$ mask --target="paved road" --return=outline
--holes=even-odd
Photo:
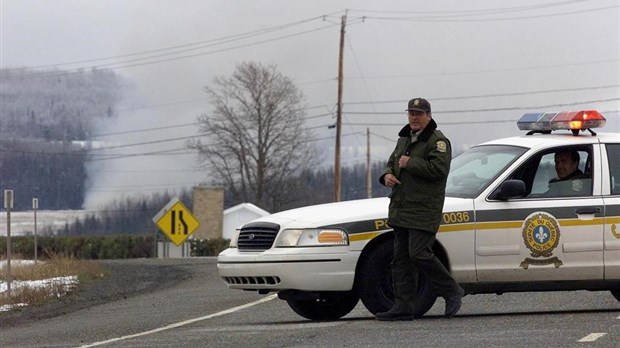
[[[377,322],[361,304],[350,314],[341,320],[332,322],[310,322],[296,315],[283,301],[251,292],[227,290],[217,276],[214,258],[194,258],[196,259],[119,261],[115,266],[127,261],[133,270],[142,265],[178,275],[162,282],[163,286],[146,286],[137,294],[130,294],[78,309],[46,319],[32,319],[0,326],[0,347],[275,347],[515,347],[534,346],[557,347],[620,347],[620,303],[607,292],[578,292],[483,295],[465,297],[463,306],[456,318],[446,319],[441,316],[443,304],[440,300],[424,319],[411,322]]]

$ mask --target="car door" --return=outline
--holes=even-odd
[[[548,280],[603,279],[603,220],[604,208],[600,185],[601,175],[600,164],[601,150],[598,145],[580,145],[573,147],[549,148],[535,153],[507,178],[521,180],[525,183],[527,193],[525,197],[502,201],[479,197],[476,201],[476,263],[478,280],[487,282],[502,281],[543,281]],[[584,176],[564,184],[570,189],[579,189],[566,194],[549,194],[549,187],[555,180],[554,156],[561,150],[575,150],[580,156],[579,167]]]
[[[606,155],[607,160],[608,166],[603,166],[603,195],[605,203],[604,253],[605,273],[605,279],[620,279],[620,143],[608,144],[605,146],[606,150],[601,154]]]

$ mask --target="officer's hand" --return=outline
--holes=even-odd
[[[410,159],[410,156],[406,156],[404,155],[400,157],[399,162],[399,167],[401,168],[405,168],[409,159]]]
[[[394,175],[390,174],[386,174],[384,178],[385,185],[388,187],[393,187],[397,184],[399,184],[401,183]]]

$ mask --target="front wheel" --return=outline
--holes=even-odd
[[[616,289],[614,290],[610,290],[613,296],[619,301],[620,301],[620,289]]]
[[[288,299],[286,300],[288,304],[298,315],[311,320],[336,320],[350,313],[359,301],[359,297],[353,292],[339,292],[337,293],[323,293],[316,299]]]
[[[373,314],[387,311],[393,306],[395,297],[392,279],[392,270],[391,263],[393,256],[393,239],[389,238],[374,246],[362,261],[358,270],[357,281],[357,288],[361,299],[366,308]],[[436,293],[429,279],[424,273],[420,273],[418,283],[418,290],[417,299],[413,315],[417,318],[421,317],[432,308],[437,298]]]

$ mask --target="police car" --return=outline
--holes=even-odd
[[[476,146],[453,159],[447,183],[443,218],[433,250],[468,294],[572,290],[609,291],[620,301],[620,164],[620,133],[596,133],[591,129],[603,127],[606,119],[594,109],[575,112],[525,114],[518,122],[519,129],[528,131],[527,135],[490,141]],[[388,310],[393,302],[390,263],[393,252],[393,234],[386,223],[389,198],[374,198],[310,206],[281,212],[249,222],[236,231],[229,248],[218,255],[217,265],[219,274],[230,289],[255,290],[262,294],[275,292],[300,316],[313,320],[334,320],[347,314],[361,301],[372,314]],[[555,154],[562,151],[577,152],[580,175],[564,182],[564,193],[549,187],[556,181]],[[415,316],[421,316],[431,308],[437,297],[430,283],[421,275]]]

